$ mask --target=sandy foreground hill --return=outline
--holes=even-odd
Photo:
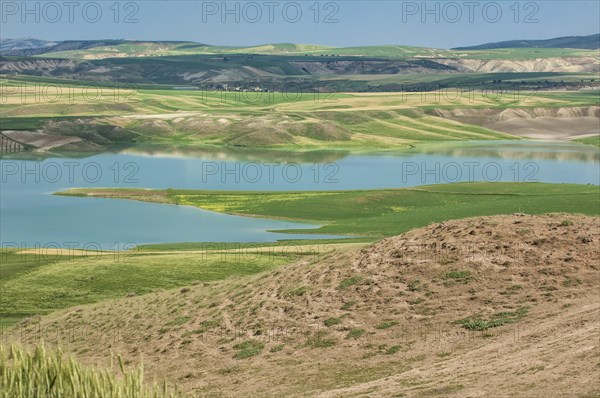
[[[132,365],[143,359],[147,378],[166,379],[178,385],[184,392],[204,397],[540,397],[598,397],[600,393],[600,218],[568,215],[510,215],[461,220],[434,224],[360,249],[342,250],[322,258],[310,258],[260,275],[204,284],[191,283],[189,287],[78,307],[37,319],[29,319],[18,326],[18,339],[31,343],[42,337],[46,342],[57,343],[84,363],[107,364],[112,353],[121,355]]]

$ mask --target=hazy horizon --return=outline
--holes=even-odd
[[[86,41],[119,40],[145,42],[191,42],[211,46],[236,47],[250,47],[266,45],[285,44],[308,45],[316,45],[326,47],[340,48],[347,47],[355,47],[353,46],[338,46],[324,45],[320,43],[283,42],[269,42],[248,44],[244,45],[240,44],[218,44],[180,39],[154,39],[156,38],[137,39],[122,37],[100,37],[93,39],[86,39],[72,38],[59,40],[57,39],[41,37],[7,37],[0,40],[42,40],[54,42],[69,41]],[[570,35],[554,37],[540,38],[511,38],[498,40],[494,42],[506,42],[520,40],[526,41],[555,39],[565,37],[582,37],[595,35],[600,33],[591,33],[582,35]],[[398,46],[421,47],[403,43],[390,43],[384,44],[378,43],[362,44],[360,47],[377,46]],[[482,44],[493,43],[493,42],[476,42],[464,46],[473,46]],[[446,47],[434,46],[429,48],[445,49],[449,49],[452,47]],[[462,47],[462,45],[458,45],[455,47]]]

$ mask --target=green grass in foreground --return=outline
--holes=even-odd
[[[156,191],[148,196],[148,191],[113,189],[74,189],[60,194],[82,196],[92,192],[97,196],[139,200],[144,200],[149,197],[160,197],[163,202],[194,206],[213,211],[242,215],[316,222],[325,226],[311,230],[301,230],[302,234],[311,233],[359,236],[377,238],[396,235],[431,223],[460,218],[521,212],[535,214],[558,212],[580,213],[592,215],[600,214],[600,187],[591,185],[524,183],[458,183],[454,184],[424,186],[416,188],[371,190],[311,192],[260,192],[177,190]],[[299,233],[298,229],[278,232]]]
[[[135,251],[115,254],[74,256],[70,255],[42,255],[30,253],[3,252],[0,264],[0,293],[2,297],[0,304],[0,326],[9,326],[28,316],[45,314],[56,310],[103,300],[143,294],[162,289],[174,288],[195,283],[213,281],[236,275],[250,275],[274,268],[297,259],[301,250],[277,250],[213,252],[207,249],[203,252],[146,253]]]
[[[121,376],[117,376],[111,371],[84,367],[71,358],[64,358],[61,351],[47,351],[43,345],[38,345],[32,353],[20,347],[13,346],[9,347],[0,346],[0,398],[29,398],[36,397],[43,398],[75,397],[98,398],[114,397],[149,398],[170,397],[181,396],[177,393],[169,392],[166,383],[160,388],[156,386],[152,388],[145,387],[143,381],[143,371],[141,367],[134,372],[127,371],[124,367],[120,357],[118,359]]]

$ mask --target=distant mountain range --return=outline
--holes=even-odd
[[[88,49],[105,46],[113,46],[128,43],[135,43],[137,42],[117,39],[95,40],[78,40],[56,41],[49,41],[29,38],[23,39],[0,39],[0,52],[5,56],[31,56],[58,52]],[[172,42],[155,42],[158,43],[174,43]]]
[[[563,48],[586,49],[600,49],[600,34],[593,34],[595,35],[583,36],[570,36],[541,40],[517,40],[488,43],[474,46],[453,48],[453,50],[485,50],[507,48]]]
[[[286,55],[307,53],[314,54],[359,55],[390,57],[415,56],[422,56],[433,57],[450,55],[441,53],[448,50],[433,49],[405,46],[375,46],[340,48],[314,45],[283,43],[243,47],[227,46],[212,46],[200,43],[181,41],[137,41],[117,39],[50,41],[30,38],[20,39],[0,39],[0,53],[4,56],[33,56],[45,54],[82,51],[110,46],[120,46],[116,49],[129,48],[126,52],[132,55],[136,53],[147,56],[160,50],[161,54],[155,55],[176,55],[170,50],[175,50],[183,55],[194,53],[221,54],[230,53],[261,54],[273,54]],[[490,50],[508,48],[562,48],[591,50],[600,48],[600,34],[585,36],[572,36],[556,38],[545,40],[518,40],[497,42],[465,47],[458,47],[451,50]]]
[[[57,42],[43,40],[31,38],[23,38],[19,39],[0,39],[0,52],[15,51],[19,51],[37,49],[47,48],[53,46],[57,44]]]
[[[576,80],[579,85],[584,83],[581,76],[567,79],[563,74],[559,79],[556,74],[599,73],[598,52],[584,48],[555,48],[550,45],[581,46],[600,37],[596,35],[588,37],[551,39],[543,42],[544,48],[504,48],[497,42],[494,49],[467,51],[393,45],[352,47],[331,47],[307,44],[281,43],[242,47],[209,45],[195,42],[171,41],[139,41],[118,39],[49,41],[30,38],[0,40],[0,75],[26,75],[87,81],[120,82],[147,84],[189,85],[228,90],[232,87],[241,90],[275,90],[274,86],[293,82],[311,90],[322,90],[315,81],[336,82],[336,90],[357,91],[392,91],[422,89],[420,75],[439,76],[445,86],[460,84],[462,78],[454,78],[449,75],[479,74],[468,79],[468,83],[495,84],[505,80],[518,79],[522,83],[532,79],[543,80],[543,87],[564,87]],[[514,46],[535,45],[540,42],[515,42]],[[388,75],[385,79],[375,78],[376,75]],[[535,75],[505,75],[526,73]],[[589,80],[598,78],[590,75]]]

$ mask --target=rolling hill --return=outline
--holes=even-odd
[[[237,54],[307,56],[347,56],[402,60],[417,58],[439,58],[490,59],[506,58],[506,54],[480,50],[536,48],[536,52],[512,51],[509,56],[514,59],[529,59],[562,56],[594,55],[583,50],[598,49],[599,34],[585,37],[580,36],[536,41],[514,41],[494,43],[471,47],[461,47],[451,50],[401,45],[390,45],[346,47],[335,47],[312,44],[272,43],[249,46],[216,46],[188,41],[139,41],[116,39],[94,40],[71,40],[55,42],[33,39],[5,39],[0,44],[0,56],[38,56],[79,60],[89,60],[111,58],[178,56],[189,55],[216,55]],[[562,52],[554,51],[561,48]]]
[[[38,49],[48,49],[56,45],[58,43],[56,42],[31,38],[12,39],[8,39],[0,38],[0,53],[15,52]]]
[[[454,48],[454,50],[484,50],[506,48],[562,48],[585,49],[590,49],[592,50],[600,48],[600,34],[593,34],[595,35],[583,36],[569,36],[543,40],[516,40],[488,43],[474,46],[460,47]]]
[[[74,80],[144,84],[198,85],[225,90],[238,89],[282,90],[268,85],[293,84],[297,91],[321,91],[324,84],[335,86],[337,91],[430,91],[423,83],[440,88],[472,84],[487,88],[512,88],[497,86],[500,82],[520,78],[519,84],[526,85],[534,81],[537,88],[582,88],[597,80],[596,75],[600,70],[600,56],[597,51],[581,48],[556,48],[560,45],[593,40],[588,38],[571,38],[566,40],[551,39],[548,44],[540,45],[535,42],[524,42],[514,48],[505,48],[501,45],[473,50],[457,49],[453,50],[395,45],[347,47],[333,47],[309,44],[278,43],[249,46],[218,46],[186,41],[136,41],[116,39],[51,42],[32,39],[4,40],[0,52],[0,74],[18,74]],[[461,75],[454,83],[449,75]]]
[[[19,325],[18,334],[27,344],[44,337],[48,343],[58,343],[84,363],[107,363],[112,353],[121,355],[126,363],[136,363],[143,357],[147,377],[173,380],[186,392],[202,396],[321,397],[373,396],[432,397],[498,396],[522,396],[589,397],[600,393],[597,371],[599,366],[598,325],[600,318],[597,269],[598,218],[559,214],[540,216],[517,214],[436,223],[359,249],[344,249],[323,258],[307,259],[257,275],[232,278],[212,283],[195,283],[182,288],[78,306],[40,318],[30,318]]]

